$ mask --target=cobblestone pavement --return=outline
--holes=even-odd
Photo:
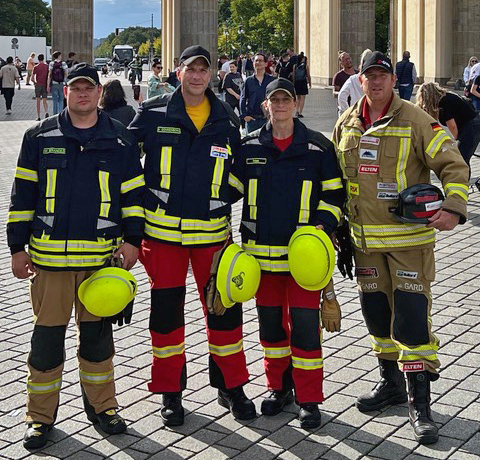
[[[82,408],[75,350],[77,332],[72,324],[67,331],[65,372],[57,423],[46,448],[34,455],[23,449],[26,360],[32,328],[32,317],[28,300],[28,282],[13,279],[10,270],[10,256],[3,237],[0,249],[0,458],[138,459],[268,459],[279,458],[287,460],[306,459],[433,459],[472,460],[480,457],[480,286],[477,280],[480,248],[480,194],[477,190],[471,197],[468,222],[453,232],[439,234],[437,246],[437,278],[433,288],[434,303],[433,318],[434,330],[441,340],[442,379],[433,384],[433,416],[441,426],[441,440],[433,446],[419,446],[414,440],[407,419],[407,409],[404,404],[367,415],[359,413],[353,406],[356,396],[372,388],[378,377],[376,361],[371,354],[367,331],[361,316],[355,284],[336,275],[338,297],[343,310],[342,333],[324,333],[325,387],[326,402],[322,405],[322,427],[311,432],[300,429],[294,404],[277,417],[260,417],[247,423],[239,423],[216,402],[216,393],[208,384],[207,345],[203,319],[192,275],[187,279],[186,338],[189,380],[184,397],[187,414],[185,425],[175,429],[164,428],[159,416],[160,396],[149,393],[146,387],[150,370],[151,352],[148,328],[149,302],[148,284],[142,267],[138,263],[133,272],[141,283],[132,325],[115,329],[117,390],[122,414],[129,422],[127,434],[107,437],[88,422]],[[35,118],[31,86],[16,93],[12,116],[0,123],[0,211],[3,226],[6,216],[12,179],[22,135]],[[252,301],[244,306],[244,342],[251,379],[245,390],[254,400],[258,409],[266,392],[256,312]],[[335,119],[335,104],[328,90],[314,90],[307,100],[305,123],[330,135]],[[480,158],[473,158],[474,177],[480,175]],[[0,120],[6,119],[2,98]],[[236,207],[234,221],[239,222],[239,213]]]

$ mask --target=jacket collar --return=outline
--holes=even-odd
[[[304,149],[296,149],[291,147],[295,145],[303,145],[308,144],[308,130],[306,126],[298,119],[294,119],[294,127],[293,140],[291,146],[281,153],[281,158],[290,157],[305,153]],[[273,131],[272,126],[270,121],[261,128],[259,135],[259,141],[262,145],[267,146],[274,149],[277,149],[273,141]]]
[[[118,135],[115,129],[112,121],[109,116],[99,109],[98,114],[97,127],[94,138],[91,140],[106,139],[116,139]],[[57,120],[58,128],[66,137],[70,137],[78,140],[78,137],[75,128],[72,124],[70,117],[68,113],[68,109],[65,108],[59,115]]]

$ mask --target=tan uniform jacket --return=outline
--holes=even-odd
[[[409,102],[404,101],[395,95],[387,114],[365,131],[360,117],[365,96],[344,113],[335,126],[333,140],[347,186],[348,200],[347,205],[350,222],[350,232],[353,243],[359,249],[366,252],[384,252],[392,250],[409,250],[414,247],[423,248],[435,246],[435,229],[421,224],[403,223],[396,219],[392,211],[397,205],[398,193],[410,186],[420,183],[430,183],[430,170],[433,170],[442,183],[446,197],[441,207],[461,216],[460,222],[464,224],[467,214],[468,184],[469,171],[454,142],[435,120],[423,110]]]

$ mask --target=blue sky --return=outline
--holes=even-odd
[[[94,0],[94,38],[104,38],[118,27],[141,26],[147,27],[150,26],[152,12],[154,15],[154,26],[160,28],[161,26],[161,0]]]

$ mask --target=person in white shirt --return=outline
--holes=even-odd
[[[479,62],[477,57],[476,56],[472,56],[469,60],[469,62],[467,66],[465,67],[463,75],[463,80],[466,85],[468,84],[470,80],[470,76],[472,68],[473,67]]]
[[[360,81],[361,69],[365,60],[371,55],[372,51],[369,49],[365,49],[362,54],[360,58],[359,73],[351,75],[343,85],[338,94],[338,116],[340,117],[349,107],[354,105],[364,94]]]
[[[470,81],[472,84],[476,77],[480,76],[480,62],[478,62],[471,68],[470,73]]]

